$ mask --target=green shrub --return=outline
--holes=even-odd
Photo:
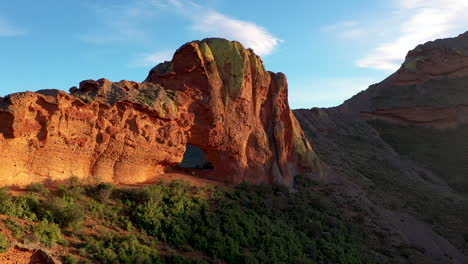
[[[39,200],[36,194],[29,194],[22,196],[16,197],[12,197],[7,194],[4,187],[0,191],[0,214],[8,215],[31,221],[37,220],[37,216],[36,214],[39,202]]]
[[[313,187],[317,184],[305,177],[299,177],[296,188],[297,192],[291,193],[284,186],[240,184],[233,192],[228,192],[223,195],[215,192],[210,197],[217,197],[209,203],[205,195],[198,195],[197,191],[180,182],[175,182],[144,188],[149,199],[142,203],[128,202],[132,207],[132,219],[138,227],[150,234],[179,248],[192,247],[202,251],[214,258],[218,258],[228,263],[341,263],[346,264],[371,263],[353,239],[349,230],[339,216],[333,213],[333,209],[314,192]]]
[[[12,232],[15,237],[19,237],[23,235],[24,231],[24,230],[23,226],[19,224],[15,221],[10,218],[9,217],[6,221],[7,228],[12,231]]]
[[[155,248],[142,244],[134,235],[126,236],[105,235],[95,240],[90,237],[83,246],[88,257],[95,259],[101,263],[114,263],[131,264],[135,263],[146,264],[159,263],[158,251]]]
[[[85,192],[85,190],[82,186],[76,185],[66,186],[62,185],[58,187],[57,195],[61,197],[68,200],[78,200],[83,199],[83,196]]]
[[[62,238],[60,226],[54,223],[50,223],[46,220],[42,220],[42,221],[32,227],[32,231],[37,237],[40,242],[49,247],[53,247],[58,243],[62,242]]]
[[[32,183],[28,185],[27,185],[25,189],[30,192],[43,193],[48,193],[48,189],[41,183]]]
[[[42,201],[40,206],[40,210],[42,218],[44,218],[61,225],[61,226],[66,227],[71,226],[77,228],[82,224],[84,218],[84,214],[82,210],[79,205],[74,202],[70,201],[66,201],[65,199],[57,197],[52,197]]]
[[[8,250],[10,247],[10,243],[8,239],[4,234],[0,234],[0,253],[4,253],[4,252],[8,251]]]
[[[102,182],[103,183],[98,184],[96,187],[91,189],[90,192],[91,196],[100,202],[106,202],[110,197],[115,189],[115,185],[114,184]]]
[[[64,263],[67,264],[78,264],[78,259],[73,255],[68,255],[64,257]]]

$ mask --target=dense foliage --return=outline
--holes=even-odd
[[[241,184],[233,190],[222,191],[211,186],[193,187],[183,182],[177,181],[139,188],[118,189],[109,184],[85,186],[74,184],[59,187],[57,191],[48,194],[37,184],[30,191],[40,191],[41,195],[33,194],[12,198],[4,191],[0,193],[1,204],[0,213],[37,222],[29,228],[44,245],[51,247],[58,243],[65,243],[76,248],[77,256],[69,255],[64,258],[65,263],[211,263],[220,260],[231,263],[371,263],[359,246],[359,240],[333,205],[320,197],[314,189],[314,183],[306,177],[297,177],[294,192],[282,186]],[[7,222],[7,226],[19,237],[24,229]],[[81,242],[65,242],[62,233],[71,236]],[[85,225],[87,220],[106,226],[96,229],[94,224]],[[91,228],[93,235],[83,232],[84,228]]]

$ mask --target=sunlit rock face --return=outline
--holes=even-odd
[[[287,81],[284,74],[267,72],[258,56],[238,43],[220,39],[208,39],[187,43],[176,52],[172,61],[160,64],[152,69],[147,79],[142,83],[123,81],[116,83],[103,79],[97,81],[89,80],[81,82],[79,87],[72,88],[69,93],[53,90],[19,93],[0,98],[0,174],[1,184],[26,184],[34,181],[59,180],[73,176],[117,183],[131,183],[142,182],[161,174],[169,167],[180,164],[188,143],[203,149],[214,168],[205,176],[230,183],[250,182],[255,183],[278,183],[289,184],[297,173],[319,171],[319,163],[298,122],[289,108],[287,97]]]
[[[319,170],[319,163],[298,122],[289,107],[288,100],[288,89],[286,77],[283,73],[274,73],[266,71],[260,58],[251,49],[246,49],[238,42],[221,39],[206,39],[188,43],[181,47],[175,54],[172,61],[161,64],[152,69],[145,82],[159,85],[165,88],[184,93],[188,96],[189,103],[188,112],[194,116],[194,124],[190,130],[187,142],[203,149],[214,167],[210,177],[236,183],[243,181],[258,183],[265,182],[290,183],[295,174]]]

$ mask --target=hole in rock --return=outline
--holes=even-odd
[[[187,144],[185,153],[182,161],[178,166],[178,167],[190,169],[201,169],[210,170],[214,169],[213,165],[209,159],[208,161],[208,159],[205,152],[200,148],[194,145],[188,144]]]

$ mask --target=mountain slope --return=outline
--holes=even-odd
[[[378,217],[377,224],[386,227],[399,234],[397,240],[401,244],[407,244],[417,249],[402,257],[401,263],[466,263],[468,230],[468,144],[466,140],[468,133],[468,32],[455,38],[432,41],[418,46],[408,54],[400,69],[380,83],[373,85],[337,107],[325,109],[295,110],[294,112],[321,159],[336,171],[342,181],[349,181],[363,187],[362,197],[367,198],[377,207],[374,217]],[[397,256],[403,254],[396,249],[391,255]],[[345,193],[350,192],[345,187],[337,187]]]

